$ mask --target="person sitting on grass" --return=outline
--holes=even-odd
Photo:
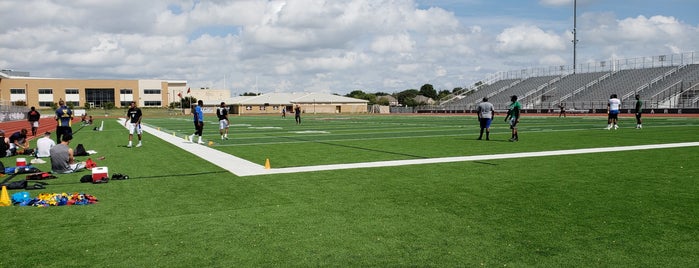
[[[5,135],[5,132],[2,130],[0,130],[0,157],[6,157],[11,156],[10,144],[9,137],[8,139]]]
[[[29,148],[29,142],[27,138],[28,133],[27,129],[22,129],[19,131],[15,132],[9,137],[10,145],[10,149],[13,154],[23,154],[25,150]]]
[[[50,157],[52,170],[54,173],[63,174],[76,172],[81,170],[85,168],[85,162],[75,162],[73,150],[69,145],[72,139],[72,134],[66,134],[62,136],[61,143],[54,146],[50,149]]]
[[[50,156],[50,150],[56,145],[55,141],[51,138],[51,132],[45,132],[43,137],[37,140],[36,145],[37,145],[36,156],[37,158],[48,157]]]

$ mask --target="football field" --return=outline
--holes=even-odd
[[[508,142],[510,130],[501,116],[495,118],[490,141],[478,140],[478,124],[474,116],[387,115],[379,116],[306,115],[299,126],[290,118],[264,116],[232,117],[228,140],[221,140],[215,117],[207,117],[204,140],[212,146],[194,144],[183,139],[194,131],[190,117],[149,118],[145,111],[143,148],[126,148],[126,129],[114,119],[105,119],[105,131],[80,131],[74,140],[106,158],[97,163],[109,167],[110,171],[129,175],[131,179],[98,185],[77,183],[84,173],[59,176],[45,191],[55,192],[87,192],[100,198],[99,204],[84,207],[2,208],[4,237],[2,267],[47,266],[63,265],[73,267],[312,266],[373,267],[402,266],[633,266],[691,266],[697,263],[699,228],[699,167],[699,119],[677,117],[646,117],[642,129],[636,129],[633,117],[622,117],[619,130],[605,130],[606,117],[572,116],[567,118],[526,116],[520,122],[520,142]],[[271,169],[263,168],[268,159]]]

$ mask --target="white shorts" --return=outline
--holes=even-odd
[[[141,135],[142,133],[142,129],[140,125],[141,124],[132,123],[128,123],[128,128],[129,134],[134,134]]]
[[[229,127],[229,124],[227,120],[221,120],[220,119],[219,124],[220,129],[225,129]]]
[[[32,127],[37,128],[39,127],[39,122],[37,121],[32,121],[31,124]]]

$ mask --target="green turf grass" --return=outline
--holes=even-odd
[[[462,267],[485,266],[546,266],[688,267],[696,265],[699,248],[699,189],[696,164],[699,159],[698,147],[421,165],[238,177],[145,133],[143,148],[126,148],[126,129],[109,119],[101,133],[83,129],[76,135],[72,146],[82,143],[107,159],[96,161],[114,171],[132,176],[130,180],[98,185],[78,183],[80,177],[87,172],[62,176],[49,182],[48,192],[85,192],[97,196],[101,202],[91,206],[38,208],[20,207],[0,208],[2,235],[0,267],[168,267],[299,266],[384,267],[407,266]],[[207,118],[205,138],[216,141],[214,148],[263,164],[268,156],[274,168],[281,167],[403,159],[697,141],[698,119],[646,118],[643,130],[635,130],[632,118],[622,118],[622,130],[606,131],[605,119],[589,117],[549,118],[523,117],[519,143],[506,142],[509,132],[501,117],[493,127],[492,141],[475,141],[478,133],[474,117],[444,116],[305,116],[302,126],[276,117],[232,117],[231,140],[220,141],[213,118]],[[193,125],[186,117],[146,118],[145,123],[182,136],[192,133]],[[5,158],[2,163],[13,163],[15,159]],[[36,165],[46,170],[48,164]]]

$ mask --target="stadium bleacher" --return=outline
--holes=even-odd
[[[605,108],[610,94],[617,94],[622,101],[622,109],[633,109],[634,97],[637,93],[645,103],[645,107],[650,109],[699,110],[699,61],[692,52],[688,58],[685,54],[678,56],[663,56],[644,58],[636,61],[624,60],[629,65],[616,65],[602,64],[590,70],[572,73],[563,71],[557,74],[547,74],[518,78],[510,77],[479,86],[476,90],[465,91],[457,98],[453,98],[439,105],[419,107],[418,110],[443,109],[445,106],[462,110],[472,110],[485,96],[499,109],[505,109],[511,95],[517,95],[524,108],[532,110],[544,110],[557,109],[560,102],[565,104],[566,108],[571,111],[594,112]]]

